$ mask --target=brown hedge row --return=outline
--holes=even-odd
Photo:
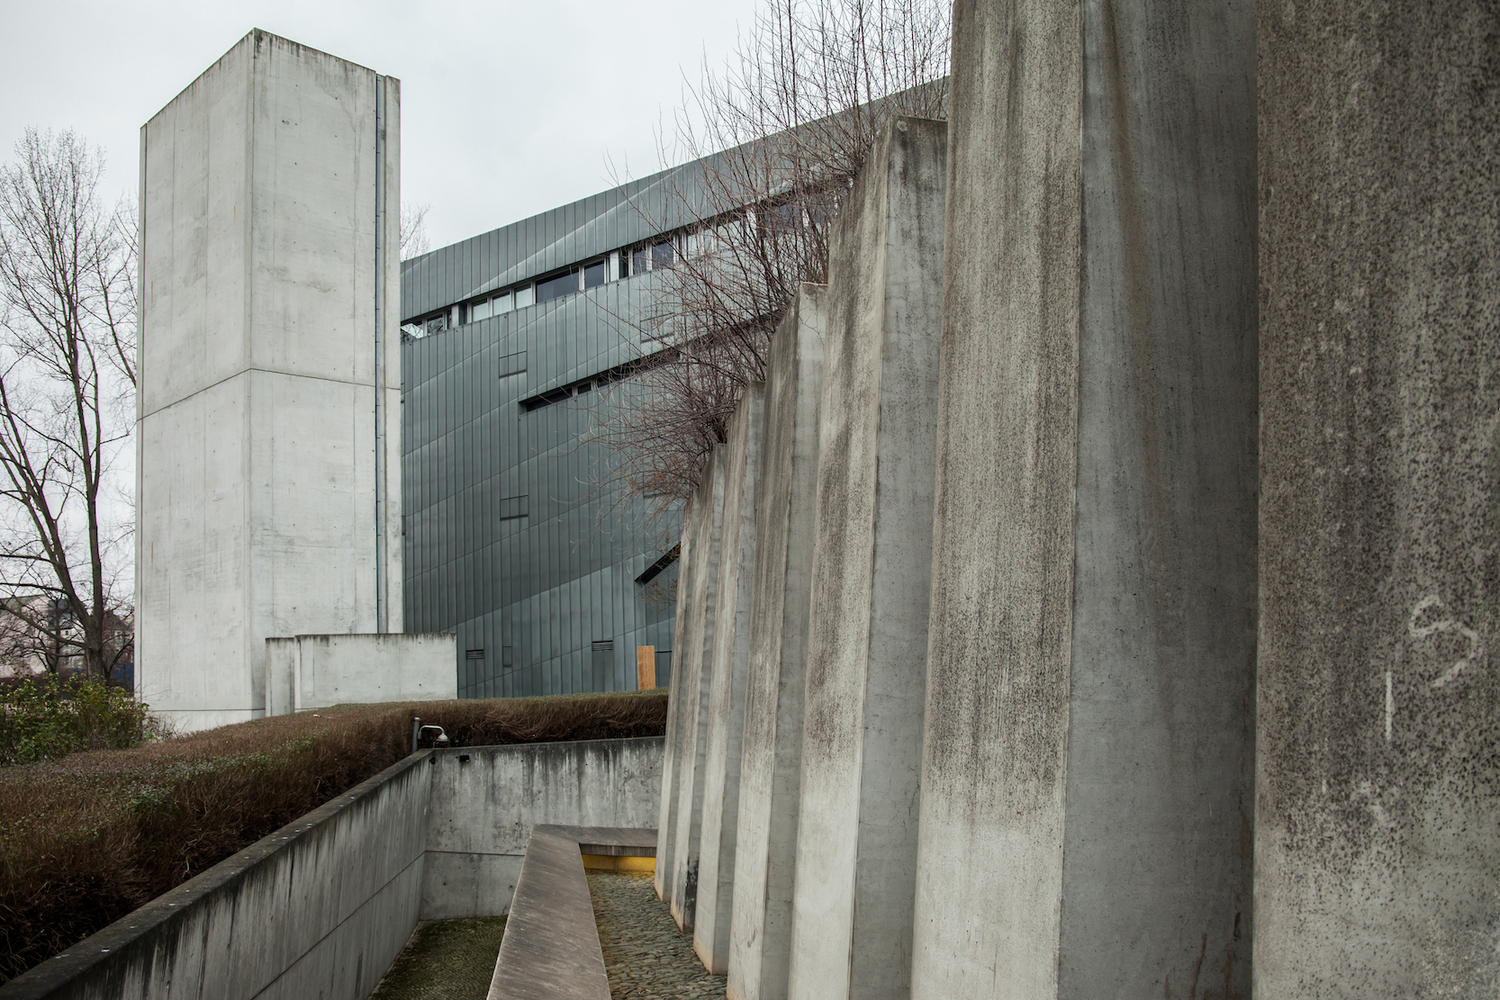
[[[127,749],[80,753],[42,764],[0,768],[0,984],[12,978],[398,761],[410,751],[411,716],[442,726],[457,746],[652,736],[665,732],[666,696],[655,692],[340,707],[230,726]]]

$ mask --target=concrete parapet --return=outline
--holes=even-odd
[[[1486,3],[1392,4],[1356,0],[1338,5],[1262,4],[1259,39],[1261,394],[1260,602],[1255,837],[1254,984],[1260,998],[1477,997],[1500,993],[1500,606],[1500,140],[1496,7]]]
[[[456,657],[456,633],[401,633],[389,634],[306,635],[268,638],[266,661],[266,716],[273,716],[335,705],[383,702],[450,700],[457,698]]]
[[[745,697],[727,990],[729,1000],[783,1000],[787,992],[801,760],[809,595],[811,584],[823,339],[825,323],[825,286],[803,285],[772,340],[765,384],[765,426],[755,527],[757,541]]]
[[[1255,6],[1200,2],[1075,5],[956,3],[941,407],[912,992],[913,998],[1162,996],[1249,995],[1257,426]]]
[[[807,652],[807,680],[789,996],[809,1000],[905,997],[908,987],[927,628],[941,306],[946,125],[902,117],[887,127],[846,199],[833,233],[829,270]]]
[[[737,833],[741,761],[753,583],[757,544],[755,523],[764,425],[764,385],[748,385],[728,423],[724,453],[725,496],[723,506],[712,681],[708,706],[699,873],[693,924],[693,948],[711,974],[727,973]]]
[[[679,714],[680,740],[676,765],[676,825],[670,856],[671,870],[670,909],[680,929],[690,932],[693,926],[700,841],[708,707],[714,670],[713,653],[717,613],[719,564],[725,485],[723,449],[714,449],[690,504],[702,512],[697,516],[697,532],[692,548],[696,552],[686,632],[673,641],[683,650],[684,658],[673,674],[682,673]]]
[[[407,940],[418,919],[432,772],[430,750],[402,761],[1,987],[3,1000],[94,998],[154,1000],[161,997],[250,998],[367,998]]]

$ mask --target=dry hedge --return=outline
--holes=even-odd
[[[128,749],[80,753],[42,764],[0,768],[0,984],[12,978],[398,761],[410,751],[410,718],[442,726],[454,745],[467,746],[662,735],[666,723],[665,691],[655,692],[341,707],[229,726]]]

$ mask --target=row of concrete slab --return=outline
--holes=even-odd
[[[1486,90],[1482,4],[1441,15],[1358,2],[1336,12],[1188,2],[1136,5],[957,2],[950,123],[895,120],[851,191],[833,234],[827,286],[803,286],[772,341],[765,382],[749,387],[685,512],[655,887],[734,1000],[941,997],[1322,997],[1488,995],[1500,982],[1500,691],[1489,656],[1500,599],[1500,329],[1500,179],[1494,169],[1500,98]],[[1465,119],[1403,87],[1425,77],[1465,100]]]

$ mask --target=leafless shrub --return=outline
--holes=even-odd
[[[644,498],[656,514],[689,497],[711,447],[725,439],[725,426],[747,384],[763,379],[769,341],[801,283],[826,281],[830,232],[843,198],[885,124],[895,116],[946,118],[952,10],[944,0],[769,0],[729,62],[719,71],[708,68],[677,123],[675,157],[689,159],[662,205],[640,207],[657,229],[676,229],[671,243],[642,248],[632,256],[632,272],[652,271],[650,305],[634,323],[655,363],[643,369],[605,435],[616,448],[615,481],[629,498]]]

